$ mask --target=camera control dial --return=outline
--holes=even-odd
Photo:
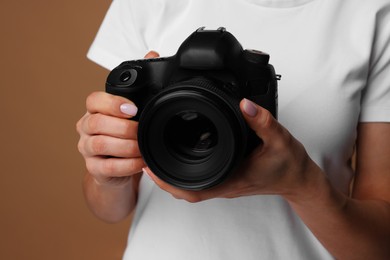
[[[246,49],[243,53],[243,58],[248,61],[254,63],[262,64],[263,65],[267,65],[269,61],[270,56],[266,53],[261,51],[250,49]]]

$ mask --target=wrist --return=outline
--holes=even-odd
[[[305,208],[310,207],[334,207],[341,208],[346,204],[347,197],[333,187],[326,175],[316,163],[310,159],[307,164],[302,173],[302,176],[300,182],[296,188],[292,191],[288,193],[282,195],[289,203],[295,207],[301,207]]]
[[[131,176],[117,177],[110,177],[98,178],[88,173],[89,177],[94,183],[97,187],[104,188],[122,188],[128,186],[130,183],[131,185]]]
[[[87,172],[84,178],[83,189],[85,198],[88,206],[93,213],[100,219],[107,222],[114,223],[124,219],[132,211],[135,206],[137,197],[132,184],[134,178],[128,176],[128,180],[113,184],[108,182],[100,182]]]

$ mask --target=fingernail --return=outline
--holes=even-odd
[[[120,106],[120,111],[125,114],[132,116],[135,116],[137,113],[138,109],[135,105],[127,103],[125,103]]]
[[[243,109],[246,114],[251,117],[255,117],[257,115],[258,111],[256,105],[251,101],[247,99],[244,99]]]

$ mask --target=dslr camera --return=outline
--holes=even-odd
[[[246,98],[267,109],[277,119],[277,81],[280,76],[275,74],[273,66],[269,64],[269,55],[261,51],[244,49],[234,36],[222,27],[215,30],[207,30],[203,27],[195,31],[183,42],[174,56],[158,58],[125,61],[110,72],[106,84],[106,92],[125,97],[133,101],[139,109],[137,116],[131,120],[139,121],[138,134],[138,143],[143,158],[150,169],[162,180],[174,186],[189,190],[200,190],[209,188],[223,182],[241,162],[261,141],[247,125],[238,106],[241,99]]]

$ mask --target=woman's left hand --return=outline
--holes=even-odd
[[[269,111],[244,98],[240,104],[240,108],[247,123],[263,141],[242,163],[235,173],[230,178],[223,183],[207,190],[195,191],[190,191],[177,188],[162,181],[147,168],[143,169],[154,181],[160,188],[172,194],[175,198],[182,199],[191,202],[198,202],[213,198],[233,198],[243,196],[266,194],[275,194],[293,196],[307,196],[311,193],[306,190],[315,188],[314,172],[320,172],[319,168],[309,157],[303,145],[294,138],[272,115]]]

